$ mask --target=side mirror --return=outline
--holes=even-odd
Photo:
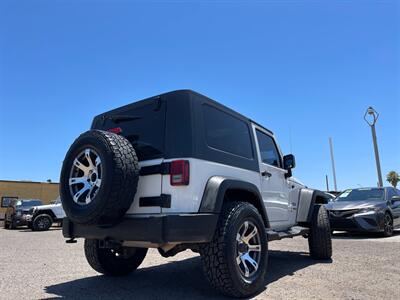
[[[286,171],[287,169],[287,173],[285,175],[286,179],[287,178],[292,176],[292,169],[295,168],[295,159],[294,155],[290,154],[283,156],[283,166]]]
[[[394,196],[391,198],[391,202],[393,203],[399,201],[400,201],[400,196]]]
[[[295,164],[295,159],[294,155],[290,154],[283,156],[283,161],[284,169],[289,170],[295,168],[296,162]]]

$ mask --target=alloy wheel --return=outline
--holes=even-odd
[[[41,230],[45,229],[49,227],[50,227],[50,220],[46,217],[42,217],[38,220],[37,225],[37,227]]]
[[[240,227],[236,237],[236,263],[243,278],[247,280],[255,274],[258,270],[261,257],[261,250],[260,234],[257,228],[253,222],[249,221],[245,221]]]
[[[69,182],[70,192],[74,202],[79,205],[86,205],[92,202],[101,186],[102,178],[102,162],[100,157],[95,150],[90,148],[86,148],[85,150],[78,154],[73,163],[70,173]]]
[[[393,232],[393,222],[391,216],[388,214],[385,215],[384,224],[384,228],[385,232],[387,235],[391,235]]]

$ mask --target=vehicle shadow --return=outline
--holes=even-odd
[[[396,236],[400,236],[400,230],[396,229],[391,237],[384,237],[379,233],[369,232],[349,232],[335,231],[332,235],[332,239],[344,239],[354,240],[375,239],[380,239],[384,240],[385,239],[389,239]]]
[[[39,232],[44,233],[48,231],[58,231],[62,229],[58,227],[52,227],[47,230],[45,231],[34,231],[28,228],[20,229],[17,230],[20,232],[35,232],[35,233]]]
[[[55,295],[53,299],[57,299],[61,298],[68,299],[78,298],[83,299],[125,299],[129,298],[134,299],[173,299],[190,297],[192,299],[223,299],[225,298],[211,288],[203,274],[201,264],[200,257],[194,257],[179,261],[173,261],[162,265],[139,269],[138,271],[131,275],[126,277],[118,277],[94,276],[75,280],[45,287],[45,290],[50,296]],[[306,253],[298,252],[270,251],[268,273],[265,284],[266,288],[268,284],[276,281],[285,276],[291,276],[297,271],[317,263],[322,262],[311,259]],[[332,261],[324,261],[322,263],[328,263]]]

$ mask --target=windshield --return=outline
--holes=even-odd
[[[25,207],[34,206],[38,206],[42,204],[43,203],[39,200],[19,200],[16,205],[19,206],[27,206]]]
[[[352,189],[346,190],[333,200],[335,201],[379,201],[384,200],[384,189],[376,188],[363,188],[361,189]]]

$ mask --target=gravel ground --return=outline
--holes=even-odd
[[[33,232],[23,228],[16,230],[0,230],[0,299],[53,299],[60,298],[75,299],[170,299],[185,298],[198,299],[205,298],[212,299],[221,297],[211,289],[203,276],[199,256],[189,251],[181,253],[174,257],[165,259],[158,255],[157,251],[151,250],[138,271],[130,276],[122,278],[110,278],[99,275],[87,265],[83,252],[83,241],[79,240],[77,244],[65,244],[60,229],[55,228],[47,232]],[[259,299],[328,299],[336,298],[345,299],[400,299],[400,231],[392,238],[379,238],[375,236],[351,236],[339,233],[334,235],[334,254],[331,262],[318,262],[309,258],[307,240],[300,237],[270,243],[270,250],[268,276],[265,290],[254,298]]]

